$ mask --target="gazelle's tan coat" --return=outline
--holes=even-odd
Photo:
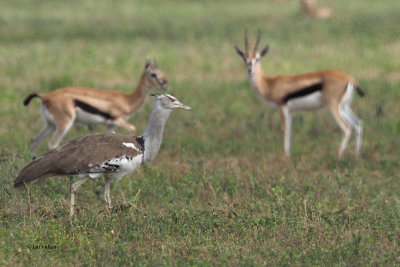
[[[315,19],[326,19],[332,17],[332,13],[333,13],[331,9],[324,7],[317,7],[317,5],[316,0],[301,0],[300,2],[303,10],[304,10],[307,15]]]
[[[71,87],[59,89],[46,94],[38,94],[34,93],[28,96],[24,101],[24,105],[28,105],[32,98],[39,97],[42,101],[41,112],[45,125],[43,129],[31,142],[31,151],[33,151],[42,140],[50,134],[55,131],[55,132],[49,143],[49,149],[57,147],[62,139],[71,127],[75,121],[89,124],[94,123],[102,123],[107,125],[110,130],[115,126],[119,126],[131,131],[134,135],[137,128],[126,120],[142,106],[148,94],[149,88],[156,87],[165,90],[168,88],[168,83],[161,72],[155,67],[148,60],[137,87],[133,93],[127,94],[121,92],[81,87]]]
[[[360,153],[362,134],[362,122],[352,111],[349,106],[355,90],[361,96],[364,94],[353,77],[345,73],[334,70],[319,71],[296,75],[282,75],[271,77],[265,75],[261,67],[260,60],[268,51],[269,47],[264,47],[259,53],[260,32],[259,34],[254,49],[250,51],[247,35],[245,33],[245,53],[236,46],[235,47],[236,51],[243,59],[246,65],[249,80],[252,87],[256,94],[262,99],[273,106],[279,109],[283,123],[284,139],[284,147],[286,155],[290,156],[291,130],[291,111],[296,110],[310,110],[325,107],[329,110],[344,133],[344,136],[339,151],[339,157],[341,157],[346,147],[350,137],[352,128],[356,130],[356,155]]]

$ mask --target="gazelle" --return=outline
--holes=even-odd
[[[129,94],[113,91],[80,87],[70,87],[58,89],[46,94],[41,94],[33,93],[26,97],[23,103],[26,107],[34,97],[38,97],[42,100],[41,113],[44,123],[44,128],[35,138],[31,140],[31,151],[33,152],[40,142],[50,134],[55,131],[49,143],[49,149],[57,147],[65,135],[69,130],[75,121],[88,124],[97,123],[102,123],[107,125],[110,132],[114,126],[121,126],[135,134],[137,128],[126,120],[143,105],[148,94],[150,88],[156,87],[162,90],[166,90],[169,86],[168,82],[163,76],[162,72],[147,59],[145,66],[138,85],[134,92]]]
[[[317,5],[316,0],[301,0],[300,2],[303,10],[304,10],[307,15],[315,19],[326,19],[331,17],[332,15],[332,10],[328,8],[323,7],[321,8],[317,7]]]
[[[286,155],[290,157],[291,129],[292,121],[291,112],[294,110],[309,110],[324,107],[328,109],[344,133],[339,152],[340,159],[349,141],[353,127],[356,133],[356,140],[355,155],[359,155],[361,147],[363,127],[362,121],[352,112],[350,105],[355,91],[362,97],[364,94],[353,77],[345,73],[334,70],[319,71],[296,75],[282,75],[271,77],[266,76],[262,70],[260,62],[262,57],[266,55],[269,49],[268,44],[259,52],[259,46],[261,35],[259,31],[255,46],[253,50],[249,50],[249,43],[246,30],[245,35],[245,53],[236,46],[235,47],[236,51],[242,58],[245,62],[249,81],[256,94],[263,100],[280,110],[281,118],[283,122],[284,142],[284,150]]]

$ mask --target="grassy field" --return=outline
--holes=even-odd
[[[399,176],[400,141],[400,0],[374,1],[319,0],[320,5],[334,9],[334,18],[318,22],[304,16],[296,0],[163,1],[159,0],[135,1],[88,0],[50,1],[7,0],[0,3],[0,265],[52,266],[65,264],[76,265],[234,265],[395,266],[400,264],[400,185]],[[77,196],[78,216],[73,222],[69,218],[69,177],[53,178],[41,187],[32,185],[28,191],[14,191],[12,184],[20,169],[30,161],[29,140],[43,128],[37,99],[24,108],[21,101],[31,92],[46,92],[65,86],[78,85],[129,92],[134,91],[147,56],[155,59],[171,84],[170,93],[193,108],[193,112],[177,111],[172,113],[167,125],[161,150],[153,162],[112,185],[111,196],[115,207],[112,213],[105,212],[102,200],[103,179],[91,181],[82,186]],[[298,73],[321,69],[337,69],[350,73],[358,79],[366,94],[364,98],[355,97],[352,108],[363,119],[365,127],[362,155],[359,161],[354,159],[354,138],[341,162],[336,158],[341,136],[340,130],[326,110],[294,115],[292,157],[289,161],[284,157],[279,115],[255,97],[248,83],[243,63],[232,48],[235,43],[243,48],[243,33],[246,28],[254,40],[258,28],[263,32],[262,45],[269,43],[271,50],[262,62],[265,72],[272,75]],[[130,119],[141,133],[145,129],[152,105],[149,98],[144,107]],[[67,135],[64,142],[85,134],[104,131],[104,126],[89,127],[77,124]],[[37,152],[44,153],[48,148],[43,141]]]

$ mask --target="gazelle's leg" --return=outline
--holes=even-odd
[[[111,210],[111,206],[110,191],[110,186],[113,179],[106,176],[105,179],[105,183],[104,200],[105,202],[109,211]]]
[[[45,125],[41,132],[31,140],[30,148],[31,152],[32,154],[36,148],[42,140],[52,133],[55,129],[55,128],[54,124],[50,123],[49,124],[46,120]]]
[[[53,135],[49,143],[49,149],[54,149],[52,148],[58,147],[59,144],[66,134],[69,131],[73,124],[75,120],[75,115],[68,119],[63,118],[62,123],[57,123],[57,126],[56,131]]]
[[[339,111],[339,105],[338,105],[335,107],[330,108],[330,111],[332,115],[343,132],[343,136],[339,151],[339,158],[340,160],[342,156],[344,151],[346,148],[351,135],[351,128],[346,121],[342,116]]]
[[[282,106],[280,110],[280,112],[283,124],[284,140],[284,149],[286,156],[290,156],[291,136],[291,131],[292,119],[290,111],[288,107],[286,106]]]
[[[121,117],[120,117],[116,119],[115,118],[116,125],[120,126],[132,132],[133,135],[137,134],[136,133],[136,127],[125,120]]]
[[[114,127],[115,126],[111,124],[107,124],[107,132],[110,133],[114,133],[115,132]]]
[[[33,153],[36,148],[42,140],[52,133],[55,129],[55,124],[52,117],[49,112],[47,108],[43,103],[40,110],[41,112],[41,116],[44,122],[44,126],[41,132],[37,135],[31,140],[30,149],[32,153]]]
[[[348,104],[343,107],[343,116],[346,120],[352,127],[355,130],[356,134],[356,143],[355,152],[356,156],[359,156],[361,148],[362,142],[363,128],[363,124],[362,120],[355,115]]]
[[[71,185],[71,191],[70,208],[70,215],[72,218],[75,214],[75,193],[76,193],[78,188],[90,178],[88,177],[86,177],[82,179],[77,181]]]

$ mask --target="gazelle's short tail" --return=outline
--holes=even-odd
[[[36,93],[32,93],[26,97],[23,102],[24,106],[30,105],[29,104],[32,99],[33,98],[38,97],[40,96]]]
[[[356,91],[357,93],[360,97],[364,97],[365,93],[359,86],[355,86]]]

